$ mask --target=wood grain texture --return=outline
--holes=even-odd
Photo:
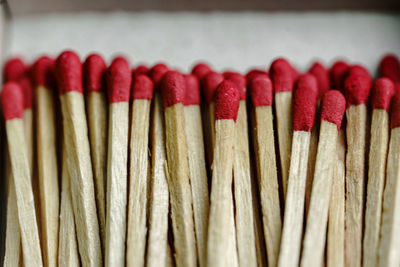
[[[151,101],[146,99],[136,99],[133,101],[132,114],[132,118],[130,134],[130,144],[129,183],[128,213],[127,234],[127,266],[145,266],[145,256],[147,229],[146,223],[147,221],[147,206],[149,176],[149,149],[148,145],[150,118],[150,111]]]
[[[366,132],[367,108],[365,104],[360,104],[362,105],[350,106],[346,111],[347,124],[346,127],[347,144],[346,165],[346,189],[345,238],[345,265],[355,267],[361,266],[362,254],[363,215],[364,203],[365,164],[365,155],[366,151],[365,147],[366,137]]]
[[[300,258],[301,240],[302,236],[304,209],[305,189],[308,155],[310,143],[311,133],[299,131],[295,131],[293,135],[290,169],[289,175],[287,195],[286,196],[284,216],[282,233],[280,249],[280,253],[278,261],[278,266],[283,267],[293,267],[298,266]]]
[[[276,166],[273,121],[272,106],[260,106],[255,108],[255,120],[254,133],[255,143],[254,141],[258,175],[258,181],[260,193],[262,213],[264,236],[267,250],[268,266],[275,267],[277,264],[279,253],[279,248],[281,239],[282,223],[280,208],[278,181],[277,170]]]
[[[386,183],[384,191],[383,206],[381,232],[380,231],[381,237],[379,248],[379,257],[378,266],[384,266],[391,267],[400,266],[400,253],[399,255],[400,247],[400,128],[398,127],[391,130],[391,133],[387,163],[386,178]]]
[[[64,105],[63,112],[63,118],[69,129],[68,133],[70,142],[69,145],[71,149],[71,164],[68,164],[70,168],[71,182],[71,196],[73,204],[75,223],[77,234],[79,252],[83,266],[101,266],[103,261],[102,257],[99,227],[97,216],[92,169],[88,136],[88,132],[83,94],[73,91],[60,97],[61,105]]]
[[[207,240],[208,226],[209,204],[208,179],[206,169],[205,156],[203,140],[203,131],[201,123],[201,113],[199,105],[190,105],[184,107],[185,125],[185,130],[187,143],[191,190],[192,190],[193,207],[197,246],[198,258],[200,267],[207,267]]]
[[[336,148],[338,133],[336,124],[326,121],[322,121],[320,131],[319,140],[316,158],[315,170],[312,187],[312,191],[306,225],[302,253],[301,266],[308,267],[316,266],[319,267],[324,260],[325,245],[329,206],[332,184],[332,167],[336,166]]]
[[[105,259],[105,266],[125,266],[125,251],[127,219],[128,184],[128,156],[129,112],[129,102],[116,102],[109,105],[109,115],[107,165],[107,199],[106,222],[106,236]]]
[[[23,121],[20,119],[14,119],[6,122],[6,128],[10,159],[12,169],[13,177],[18,177],[18,179],[14,179],[18,213],[18,219],[20,227],[24,261],[25,266],[43,266],[37,221],[35,211],[30,172],[25,139],[24,134]]]
[[[106,189],[106,179],[107,171],[106,173],[107,159],[107,145],[108,107],[105,94],[100,92],[92,91],[87,93],[87,108],[90,144],[91,148],[91,155],[95,188],[96,206],[100,229],[100,235],[103,254],[105,247],[106,197],[105,191]]]
[[[381,220],[383,196],[383,191],[384,189],[387,154],[389,141],[389,115],[387,111],[383,109],[374,109],[372,113],[371,132],[370,138],[369,161],[366,207],[365,214],[365,225],[363,247],[363,266],[368,267],[373,267],[377,266],[378,260],[378,251],[380,235]]]
[[[233,173],[234,188],[235,210],[236,231],[239,262],[239,266],[257,266],[257,260],[255,246],[256,246],[254,228],[254,220],[253,205],[251,181],[250,170],[250,160],[247,117],[246,102],[242,100],[240,101],[238,113],[235,130],[234,156]]]
[[[328,220],[327,245],[327,252],[326,257],[327,267],[344,266],[345,261],[344,257],[345,245],[345,152],[345,134],[343,128],[339,132],[336,148],[337,159],[332,168],[332,186],[329,209]]]
[[[275,107],[275,111],[277,122],[277,132],[279,148],[279,155],[281,170],[282,186],[282,190],[285,201],[286,194],[288,181],[290,165],[292,142],[293,131],[292,126],[292,92],[279,92],[274,95]]]
[[[168,241],[168,223],[169,201],[169,195],[166,174],[164,170],[164,165],[166,161],[165,133],[162,101],[159,93],[155,93],[153,101],[151,116],[151,164],[152,168],[151,173],[151,179],[149,218],[149,227],[147,244],[147,260],[146,265],[149,267],[159,267],[168,266],[168,254],[169,250]]]
[[[232,233],[230,227],[226,227],[226,223],[233,220],[232,193],[231,189],[233,177],[232,176],[233,163],[234,159],[233,155],[235,138],[235,124],[233,120],[218,120],[215,122],[216,136],[216,145],[214,150],[213,171],[212,178],[211,197],[209,221],[208,233],[207,260],[208,267],[221,266],[232,266],[230,264],[238,264],[236,256],[231,254],[231,250],[227,249],[230,246]],[[234,263],[236,257],[236,263]]]
[[[318,148],[318,143],[320,131],[319,127],[321,126],[317,122],[319,116],[318,113],[319,112],[317,109],[316,116],[316,121],[311,132],[310,148],[309,153],[308,163],[307,170],[306,189],[305,196],[305,209],[306,221],[307,219],[308,210],[309,206],[311,197],[311,193],[313,185],[314,173],[315,169],[317,152]]]
[[[36,88],[36,127],[37,157],[38,175],[40,198],[41,228],[42,238],[43,262],[45,266],[57,266],[59,219],[59,195],[57,153],[56,124],[53,90],[40,86]]]
[[[174,235],[175,257],[177,267],[190,266],[196,266],[197,262],[196,239],[195,241],[191,190],[189,180],[189,173],[187,149],[184,124],[183,103],[177,103],[165,109],[166,148],[167,153],[168,171],[170,177],[167,181],[170,194],[172,225]]]

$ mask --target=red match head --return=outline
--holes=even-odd
[[[91,54],[85,60],[83,69],[84,73],[84,77],[85,91],[88,92],[105,92],[106,88],[105,75],[107,67],[105,62],[103,58],[98,54]]]
[[[17,80],[23,76],[27,68],[21,58],[16,57],[8,60],[6,62],[3,68],[3,82],[13,81]]]
[[[207,64],[203,63],[197,63],[192,69],[191,73],[197,77],[199,81],[203,79],[202,78],[212,70]]]
[[[224,80],[224,78],[222,74],[216,72],[210,71],[202,80],[202,87],[204,96],[207,103],[208,104],[212,103],[214,98],[214,93],[219,84]]]
[[[379,72],[382,77],[386,77],[390,79],[394,82],[400,82],[400,62],[398,58],[394,55],[392,54],[388,54],[382,58],[380,63],[379,66]]]
[[[24,98],[24,109],[31,109],[33,104],[32,94],[33,96],[32,84],[31,79],[26,75],[19,79],[19,83],[22,89]]]
[[[384,109],[388,111],[389,109],[391,99],[393,96],[395,92],[395,90],[393,82],[388,78],[381,78],[377,80],[376,81],[374,87],[372,88],[371,95],[371,100],[372,108],[375,109]]]
[[[330,70],[330,78],[331,86],[329,86],[333,89],[336,89],[341,91],[343,90],[344,82],[349,70],[349,66],[346,62],[342,61],[336,61],[332,66]]]
[[[55,73],[60,94],[66,93],[71,91],[75,91],[83,94],[82,77],[82,65],[79,56],[75,52],[71,51],[66,51],[61,53],[56,60],[55,65]]]
[[[116,57],[108,68],[106,77],[107,81],[108,97],[110,103],[123,102],[129,102],[130,98],[130,93],[132,78],[129,63],[125,58],[121,57]]]
[[[360,65],[354,65],[349,67],[348,74],[346,78],[353,75],[359,75],[363,77],[364,77],[363,81],[365,84],[365,86],[367,86],[371,87],[372,85],[372,78],[368,70],[364,67]]]
[[[322,99],[321,98],[330,88],[329,72],[328,71],[321,63],[317,62],[315,62],[311,67],[308,72],[314,75],[317,80],[318,86],[318,99]]]
[[[400,127],[400,91],[396,91],[396,93],[393,97],[391,101],[390,108],[390,123],[391,129],[393,129],[399,127]]]
[[[288,61],[282,58],[277,58],[272,64],[270,68],[270,74],[273,81],[274,89],[275,93],[284,92],[293,90],[294,80],[294,68],[290,65]]]
[[[323,96],[322,100],[321,109],[321,121],[327,121],[336,124],[337,126],[338,131],[340,130],[342,121],[346,107],[346,101],[343,95],[340,91],[336,90],[331,90],[327,92]]]
[[[17,82],[11,81],[5,84],[2,89],[1,94],[1,99],[3,111],[4,116],[5,120],[9,120],[23,118],[24,105],[24,101],[23,90]]]
[[[269,77],[261,76],[259,76],[249,81],[249,90],[250,96],[255,107],[262,106],[271,106],[272,104],[273,94],[272,83]]]
[[[260,76],[267,77],[269,77],[269,75],[267,71],[265,71],[257,69],[253,69],[248,72],[247,73],[245,77],[246,77],[247,84],[253,79],[254,79]]]
[[[185,98],[185,90],[186,86],[185,81],[183,75],[176,71],[169,71],[162,77],[161,84],[161,90],[164,107],[165,108],[169,107],[178,103],[183,103]]]
[[[150,69],[145,65],[140,65],[136,67],[132,72],[133,78],[136,76],[143,74],[146,75],[149,73]]]
[[[32,68],[33,79],[35,86],[43,86],[47,88],[54,88],[56,84],[55,74],[54,72],[55,60],[51,58],[46,56],[43,56],[38,59],[37,59]]]
[[[304,74],[299,77],[295,91],[294,89],[293,104],[293,131],[304,131],[309,132],[312,130],[315,120],[316,104],[318,92],[318,87],[316,78],[311,74]]]
[[[225,119],[227,120],[232,119],[236,122],[239,105],[240,98],[239,91],[236,84],[229,80],[225,80],[216,88],[214,100],[215,102],[215,120],[220,120]]]
[[[346,99],[347,103],[347,107],[351,106],[352,105],[357,105],[367,103],[369,95],[370,88],[370,84],[369,80],[370,78],[363,75],[358,74],[353,74],[348,77],[345,81],[344,92]]]
[[[152,79],[157,88],[159,86],[157,85],[161,80],[164,74],[169,70],[167,66],[165,64],[161,63],[155,65],[149,70],[148,74]]]
[[[138,74],[140,75],[135,76],[133,80],[132,87],[132,91],[133,99],[147,99],[151,100],[153,96],[154,85],[152,80],[147,76],[143,74]]]
[[[241,74],[237,72],[226,72],[223,74],[225,79],[233,81],[237,86],[239,90],[240,96],[240,100],[246,100],[246,78]]]
[[[186,74],[188,75],[184,75],[186,88],[185,92],[184,105],[200,105],[200,90],[199,81],[197,77],[193,74]]]

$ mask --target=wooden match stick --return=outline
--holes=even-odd
[[[53,266],[57,265],[59,225],[59,196],[57,150],[56,122],[54,96],[54,87],[51,83],[51,77],[53,73],[54,60],[45,56],[38,59],[35,63],[33,68],[36,90],[36,117],[37,159],[40,199],[41,221],[41,226],[43,253],[43,261],[45,266]]]
[[[336,148],[338,133],[340,129],[343,116],[345,111],[346,103],[344,96],[338,90],[333,90],[324,94],[321,106],[321,120],[320,135],[317,154],[316,158],[315,171],[312,187],[312,191],[304,238],[302,253],[301,266],[320,266],[324,261],[324,257],[329,204],[331,192],[332,178],[332,168],[336,167]]]
[[[387,55],[381,59],[381,61],[379,65],[379,72],[382,77],[386,77],[390,79],[395,83],[399,83],[400,81],[400,62],[398,58],[394,55],[393,54],[389,54]]]
[[[18,219],[21,233],[24,261],[25,266],[43,266],[38,229],[36,218],[33,194],[32,190],[31,177],[24,134],[23,117],[23,95],[21,86],[14,82],[9,82],[4,85],[1,93],[1,97],[4,116],[6,121],[6,129],[9,152],[10,159],[14,181],[16,195],[18,215]]]
[[[103,58],[98,54],[91,54],[86,59],[83,67],[84,83],[85,87],[90,143],[94,182],[97,213],[100,229],[100,235],[102,247],[103,254],[105,250],[106,216],[106,193],[105,193],[107,169],[107,147],[108,113],[108,108],[106,95],[105,72],[107,67]]]
[[[346,116],[347,120],[346,130],[347,140],[346,169],[346,185],[345,240],[345,262],[346,266],[361,266],[362,256],[362,239],[363,221],[364,199],[365,165],[366,142],[367,122],[367,103],[369,92],[371,85],[371,80],[367,73],[363,73],[357,66],[354,71],[346,80],[344,90],[347,102]]]
[[[162,77],[162,96],[164,105],[165,117],[166,141],[166,147],[169,177],[168,184],[170,194],[171,212],[174,240],[176,265],[179,267],[184,266],[196,266],[197,262],[196,243],[194,231],[191,190],[189,180],[188,154],[185,133],[183,104],[185,89],[185,81],[182,75],[174,71],[169,71]]]
[[[146,264],[150,267],[156,267],[169,266],[169,261],[168,226],[169,202],[169,195],[166,174],[164,167],[166,160],[165,134],[163,105],[160,92],[160,80],[163,74],[169,70],[166,65],[156,65],[149,71],[153,80],[155,92],[154,94],[151,115],[151,162],[152,166],[151,171],[151,180],[149,216],[149,227]]]
[[[365,215],[365,225],[363,245],[363,266],[376,266],[378,259],[379,233],[380,235],[381,218],[383,194],[385,179],[385,174],[387,155],[389,140],[389,109],[390,101],[394,93],[394,86],[391,80],[387,78],[382,78],[377,80],[371,94],[372,116],[370,144],[369,157],[369,165],[366,206]]]
[[[226,223],[233,219],[232,194],[231,188],[232,184],[232,174],[234,158],[233,156],[235,137],[235,123],[239,106],[240,95],[236,85],[230,81],[223,81],[218,87],[215,93],[215,122],[216,136],[214,154],[211,192],[210,215],[209,217],[207,262],[209,267],[220,266],[237,266],[238,262],[235,254],[232,255],[230,250],[226,249],[230,246],[231,235],[229,227],[226,227]]]
[[[73,204],[75,222],[78,242],[79,252],[83,266],[102,266],[102,261],[101,243],[100,238],[99,225],[97,217],[94,184],[91,160],[84,100],[82,84],[82,66],[78,55],[71,51],[64,51],[57,59],[55,65],[56,77],[60,95],[61,104],[64,111],[63,118],[70,132],[70,139],[68,145],[71,149],[70,164],[68,164],[71,177],[71,196]]]
[[[149,156],[148,151],[150,119],[150,112],[151,102],[153,95],[153,83],[151,79],[143,74],[135,76],[132,86],[133,102],[131,114],[132,120],[130,134],[130,156],[129,173],[130,179],[129,189],[127,235],[127,266],[145,266],[145,255],[147,231],[146,223],[147,221],[147,209],[148,187],[150,177],[149,172]]]
[[[249,71],[248,71],[246,75],[245,75],[247,82],[247,83],[251,82],[251,81],[259,76],[269,77],[269,73],[266,71],[258,69],[253,69]]]
[[[108,135],[107,166],[107,199],[106,222],[106,236],[105,259],[105,265],[110,266],[125,266],[125,248],[127,220],[126,220],[128,196],[128,162],[129,118],[129,105],[131,84],[132,78],[129,64],[127,60],[121,57],[116,57],[107,70],[107,83],[109,107]]]
[[[192,193],[194,217],[199,265],[201,267],[207,266],[207,240],[208,226],[209,204],[208,179],[207,177],[203,137],[202,120],[200,106],[200,93],[199,82],[196,76],[192,74],[184,76],[186,85],[184,105],[185,129],[187,144],[190,180]]]
[[[290,65],[289,62],[282,58],[279,58],[272,63],[270,70],[270,74],[273,81],[274,90],[275,108],[277,118],[277,129],[280,161],[282,180],[282,190],[284,198],[285,199],[287,188],[288,179],[290,164],[291,145],[293,132],[292,125],[292,93],[294,82],[293,73],[293,69]]]
[[[275,154],[275,149],[273,127],[272,98],[273,96],[271,80],[266,75],[260,76],[252,79],[248,84],[250,94],[254,108],[253,112],[254,122],[253,128],[255,141],[254,142],[258,176],[258,181],[261,199],[261,204],[263,219],[264,236],[267,250],[268,266],[276,266],[278,258],[282,226],[278,182]]]
[[[198,81],[201,81],[208,73],[212,71],[212,69],[205,63],[199,62],[201,63],[196,64],[192,69],[191,73],[195,76],[197,77]]]
[[[146,75],[148,74],[150,70],[147,66],[143,65],[140,65],[138,66],[134,69],[132,71],[132,76],[133,80],[136,76],[142,75],[140,74]]]
[[[293,99],[293,127],[294,131],[292,143],[291,158],[288,185],[286,198],[282,233],[280,251],[278,266],[283,267],[290,267],[298,266],[300,257],[301,242],[302,234],[304,211],[305,190],[309,149],[312,129],[314,124],[317,97],[318,91],[317,86],[317,82],[314,76],[310,74],[306,74],[299,77]]]
[[[400,246],[400,183],[399,179],[400,171],[399,157],[400,153],[400,95],[398,91],[391,101],[390,122],[391,131],[388,156],[387,160],[386,179],[386,183],[384,191],[382,218],[382,222],[380,236],[381,237],[380,242],[378,255],[379,259],[376,266],[383,266],[394,267],[400,265],[400,256],[399,254]]]
[[[340,60],[335,62],[332,66],[330,70],[330,75],[331,89],[335,89],[341,91],[343,91],[344,83],[347,76],[349,65],[345,62]]]
[[[252,186],[250,164],[250,159],[247,114],[246,97],[246,80],[244,76],[238,73],[232,72],[228,73],[224,73],[225,79],[230,80],[236,84],[238,88],[240,98],[235,131],[235,140],[234,165],[233,169],[234,177],[235,218],[236,226],[237,243],[239,260],[239,266],[257,266],[256,247],[254,221],[254,212],[253,205]]]

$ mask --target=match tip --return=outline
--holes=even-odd
[[[282,58],[277,58],[279,59],[274,60],[270,68],[270,74],[273,81],[275,93],[284,92],[293,90],[294,80],[295,80],[294,73],[294,69],[286,59]]]
[[[19,81],[19,83],[22,89],[24,98],[24,109],[31,109],[33,105],[33,97],[32,99],[33,93],[31,79],[27,76],[23,76]]]
[[[391,101],[390,108],[390,125],[391,129],[393,129],[399,127],[400,127],[400,91],[396,91],[396,93],[393,97]],[[398,87],[399,87],[400,90],[400,84]]]
[[[197,77],[199,81],[207,74],[211,71],[212,71],[211,67],[204,63],[197,63],[192,69],[191,73]]]
[[[336,90],[331,90],[327,92],[323,96],[322,100],[321,109],[321,121],[327,121],[336,124],[337,126],[338,131],[340,130],[342,121],[344,114],[346,106],[346,101],[343,95],[340,91]]]
[[[83,93],[82,79],[82,65],[79,56],[75,52],[71,51],[65,51],[60,54],[56,60],[55,65],[55,71],[58,87],[61,94],[72,91],[77,91],[75,92]]]
[[[310,132],[312,129],[315,121],[316,103],[318,92],[317,79],[311,74],[304,74],[299,77],[296,88],[294,91],[293,102],[293,131],[303,131]]]
[[[214,99],[214,95],[215,91],[218,86],[224,79],[223,75],[219,73],[211,71],[202,79],[202,87],[205,99],[207,103],[208,104],[212,103]]]
[[[3,68],[3,81],[6,82],[11,81],[15,81],[22,77],[24,74],[27,68],[25,64],[22,59],[18,57],[14,57],[6,61]]]
[[[185,80],[186,88],[185,92],[184,105],[200,105],[200,90],[199,81],[197,77],[193,74],[186,74],[188,75],[184,75]]]
[[[393,54],[386,54],[381,60],[379,66],[379,72],[382,77],[386,77],[390,79],[394,82],[400,82],[400,62],[397,56]]]
[[[50,89],[50,88],[54,88],[56,83],[54,70],[55,60],[47,56],[43,56],[38,59],[37,59],[32,68],[32,74],[35,86],[43,86]]]
[[[262,106],[271,106],[272,104],[273,94],[272,83],[269,77],[261,76],[259,76],[249,81],[249,93],[252,100],[252,102],[255,107]]]
[[[135,76],[138,76],[142,74],[146,75],[148,74],[150,69],[145,65],[141,65],[137,66],[132,72],[132,74],[133,76],[131,77],[135,78]]]
[[[152,80],[147,76],[143,74],[140,74],[134,77],[132,85],[132,89],[133,99],[147,99],[151,100],[153,96],[154,85]]]
[[[185,86],[186,88],[185,81],[183,75],[176,71],[169,71],[162,77],[161,84],[161,89],[162,97],[164,105],[165,108],[169,107],[178,103],[182,103],[184,102],[185,94]]]
[[[3,112],[5,120],[10,120],[18,118],[23,118],[24,104],[24,99],[23,90],[21,87],[21,85],[13,81],[8,81],[3,87],[1,93],[1,97]]]
[[[105,72],[107,68],[106,64],[103,58],[98,54],[90,54],[86,59],[84,63],[84,80],[85,88],[86,92],[103,92],[106,90],[105,77]]]
[[[329,74],[328,70],[319,62],[315,62],[311,67],[308,72],[314,75],[317,80],[318,86],[318,99],[321,99],[324,94],[330,89],[330,85]]]
[[[330,76],[331,88],[343,91],[343,89],[344,81],[349,69],[349,65],[346,62],[342,61],[336,61],[332,66],[330,70]]]
[[[107,81],[108,98],[110,103],[123,102],[129,102],[130,98],[130,93],[132,78],[129,63],[125,58],[121,57],[116,57],[108,68],[106,77]]]
[[[252,69],[245,75],[247,83],[252,82],[250,81],[256,78],[261,76],[264,77],[269,77],[269,75],[267,71],[265,71],[257,69]]]
[[[365,75],[359,74],[355,74],[348,76],[346,80],[345,79],[344,92],[348,107],[352,105],[357,105],[366,103],[368,100],[370,88],[371,86],[370,77],[366,77]]]
[[[161,63],[159,63],[155,65],[149,70],[148,74],[152,79],[155,85],[158,87],[158,84],[161,80],[163,76],[169,69],[166,64]]]
[[[239,106],[240,96],[239,91],[236,84],[229,80],[225,80],[218,86],[215,92],[215,120],[228,119],[226,120],[232,119],[236,122]]]
[[[226,80],[230,80],[234,82],[237,86],[239,90],[240,96],[240,100],[246,100],[246,78],[241,74],[237,72],[233,72],[227,71],[228,72],[224,72],[223,75]]]
[[[393,95],[394,95],[395,91],[394,83],[388,78],[381,78],[377,80],[376,81],[371,92],[371,104],[373,109],[383,109],[388,111],[390,106],[390,102]]]
[[[364,66],[360,65],[353,65],[348,68],[348,73],[347,77],[354,75],[359,75],[364,77],[365,79],[365,81],[369,81],[371,86],[372,82],[372,78],[369,72]]]

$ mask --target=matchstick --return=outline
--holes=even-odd
[[[97,213],[100,229],[100,235],[103,254],[105,250],[106,208],[106,194],[107,156],[108,105],[107,105],[105,77],[106,64],[103,58],[97,54],[91,54],[86,59],[83,67],[84,83],[86,95],[87,112],[88,118],[89,137],[91,149],[91,157],[92,161],[95,190],[95,194]]]
[[[282,58],[279,58],[272,63],[270,70],[270,74],[273,81],[274,90],[275,108],[277,124],[277,130],[279,149],[282,183],[282,190],[284,198],[285,199],[287,188],[288,179],[290,164],[291,145],[293,132],[292,125],[292,93],[294,82],[293,73],[293,69],[290,65],[289,62]]]
[[[344,90],[347,102],[346,116],[347,120],[346,130],[347,140],[346,169],[346,185],[345,232],[345,262],[346,266],[361,266],[362,256],[362,239],[363,221],[364,199],[365,165],[366,142],[367,122],[367,102],[371,83],[370,78],[359,69],[348,77],[345,82],[345,86]]]
[[[323,95],[321,107],[321,124],[320,131],[313,183],[309,209],[306,226],[302,252],[301,266],[320,266],[324,261],[325,244],[329,205],[331,192],[332,178],[332,168],[336,167],[336,148],[338,133],[340,129],[343,116],[345,111],[346,103],[344,96],[338,90],[332,90]]]
[[[82,66],[78,55],[71,51],[64,51],[57,59],[55,65],[55,69],[62,109],[64,110],[63,119],[70,133],[70,139],[68,145],[71,150],[70,157],[71,164],[68,164],[71,177],[71,196],[73,204],[75,222],[77,234],[79,252],[83,266],[101,266],[103,261],[102,257],[100,236],[96,208],[95,194],[89,143],[82,84]]]
[[[252,81],[254,79],[260,76],[269,77],[269,73],[266,71],[257,69],[253,69],[249,71],[248,71],[246,75],[245,75],[247,82],[248,83]]]
[[[379,66],[379,72],[382,77],[386,77],[390,79],[395,83],[400,83],[400,62],[398,58],[394,55],[392,54],[388,54],[381,59]]]
[[[237,266],[238,262],[235,254],[231,254],[231,250],[227,249],[230,245],[231,237],[230,228],[226,226],[227,222],[233,219],[232,194],[231,188],[232,184],[232,172],[234,159],[233,155],[235,138],[235,126],[240,99],[239,92],[235,84],[230,81],[223,81],[218,87],[215,93],[215,122],[216,136],[214,152],[212,181],[210,209],[208,233],[207,260],[208,267],[223,266]]]
[[[206,168],[204,147],[203,140],[203,131],[201,121],[202,120],[200,106],[200,93],[199,82],[196,76],[192,74],[184,75],[186,87],[184,101],[185,130],[187,143],[188,156],[190,179],[192,193],[194,217],[199,265],[201,267],[207,266],[207,239],[208,227],[209,201],[208,182]]]
[[[129,106],[131,83],[132,78],[129,64],[127,60],[121,57],[116,57],[107,70],[107,83],[109,107],[108,136],[107,163],[107,199],[106,222],[106,231],[105,266],[125,266],[125,249],[127,220],[126,220],[128,196],[128,162],[129,118]]]
[[[27,67],[22,59],[18,57],[15,57],[8,59],[5,63],[3,67],[2,77],[4,83],[10,81],[17,81],[21,79],[26,73],[27,69]]]
[[[138,66],[134,69],[132,71],[132,76],[133,80],[136,76],[138,76],[142,74],[146,75],[148,74],[150,70],[147,66],[143,65],[140,65]]]
[[[334,63],[331,68],[329,74],[330,75],[331,89],[335,89],[341,91],[343,91],[344,82],[347,75],[349,66],[346,62],[339,60]]]
[[[39,237],[39,233],[36,218],[29,165],[23,125],[23,95],[21,86],[14,82],[9,82],[4,85],[1,94],[2,106],[5,119],[7,137],[10,160],[13,173],[17,204],[18,218],[20,228],[23,251],[24,261],[25,266],[43,266]]]
[[[268,266],[276,266],[278,258],[282,226],[279,193],[277,172],[275,156],[275,148],[273,128],[272,98],[273,96],[271,79],[264,75],[252,79],[248,84],[250,94],[254,109],[253,108],[254,123],[253,127],[254,135],[254,149],[256,158],[258,175],[258,181],[260,193],[263,222],[264,236],[267,250]]]
[[[317,82],[314,76],[310,74],[306,74],[299,77],[296,88],[294,92],[293,103],[293,127],[294,131],[292,143],[291,158],[288,185],[286,198],[282,233],[278,266],[283,267],[290,267],[298,266],[300,257],[301,242],[303,225],[305,192],[308,158],[309,149],[310,145],[311,133],[314,123],[317,97],[318,91],[317,86]]]
[[[400,254],[398,253],[400,249],[400,183],[399,179],[400,171],[399,157],[400,153],[400,96],[398,91],[391,101],[390,122],[391,130],[386,172],[386,183],[384,191],[382,218],[380,236],[381,237],[380,242],[378,256],[379,257],[377,266],[395,267],[400,265]]]
[[[177,267],[188,266],[196,266],[197,262],[196,243],[194,231],[191,190],[189,180],[188,154],[185,133],[183,104],[185,89],[185,81],[182,75],[177,72],[169,71],[163,76],[161,89],[164,106],[165,118],[166,142],[166,147],[169,179],[168,184],[170,195],[171,213],[174,238],[175,256]]]
[[[201,81],[208,73],[212,71],[212,69],[205,63],[199,62],[201,63],[198,63],[193,67],[191,72],[193,75],[197,77],[198,81]]]
[[[236,231],[239,262],[239,266],[257,266],[256,247],[254,221],[253,199],[252,192],[254,189],[252,186],[250,166],[250,158],[247,116],[246,95],[246,78],[237,72],[224,73],[225,79],[230,80],[236,84],[238,88],[240,98],[235,131],[234,162],[233,172],[234,186],[235,212]]]
[[[142,74],[135,77],[132,84],[132,89],[133,101],[131,115],[132,119],[130,127],[130,152],[129,175],[130,184],[129,185],[127,236],[127,266],[145,266],[145,256],[147,229],[146,227],[147,217],[147,205],[149,177],[149,156],[148,151],[150,119],[150,112],[151,102],[153,95],[153,83],[150,78]]]
[[[51,77],[53,73],[54,60],[45,56],[38,59],[35,63],[33,69],[36,91],[36,128],[37,160],[40,198],[41,224],[43,259],[44,265],[49,266],[53,266],[57,265],[59,226],[59,196],[57,150],[56,122],[54,96],[54,87],[51,83]]]
[[[165,134],[163,105],[160,92],[160,82],[161,76],[169,69],[165,66],[160,68],[156,66],[151,69],[154,85],[154,95],[152,104],[150,133],[151,139],[151,179],[149,214],[149,225],[146,264],[149,267],[156,267],[169,266],[169,251],[170,249],[168,240],[169,195],[166,174],[164,170],[164,164],[166,160]],[[153,79],[159,77],[158,81]]]
[[[383,193],[385,181],[385,174],[387,155],[389,140],[389,109],[390,101],[394,93],[394,86],[391,80],[387,78],[382,78],[377,80],[371,93],[372,115],[371,131],[369,157],[369,163],[366,206],[365,215],[365,225],[363,245],[363,266],[370,267],[376,266],[378,259],[378,251],[381,220]]]

